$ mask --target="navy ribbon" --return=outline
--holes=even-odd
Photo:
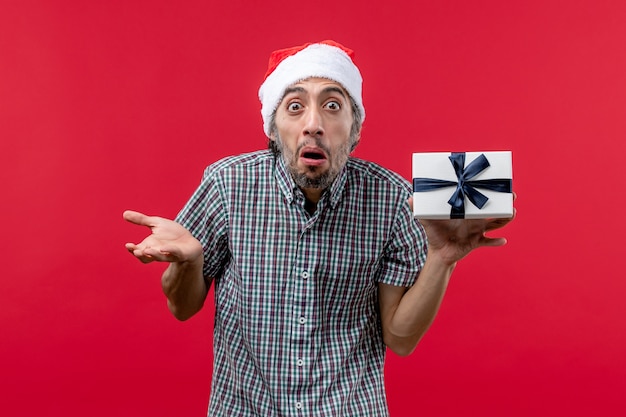
[[[428,178],[413,178],[413,192],[422,192],[429,191],[446,187],[455,186],[456,188],[448,203],[452,206],[451,211],[450,218],[465,218],[465,196],[478,208],[482,209],[489,199],[475,188],[480,188],[500,192],[512,193],[512,179],[500,179],[472,180],[472,179],[491,165],[483,153],[480,155],[465,168],[465,153],[452,153],[449,157],[459,182]]]

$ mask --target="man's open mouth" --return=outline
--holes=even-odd
[[[310,147],[306,147],[300,151],[300,157],[305,163],[313,165],[318,165],[322,163],[327,159],[326,155],[322,149]]]
[[[306,152],[302,154],[303,157],[309,159],[325,159],[325,157],[323,154],[315,152]]]

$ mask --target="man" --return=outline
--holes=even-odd
[[[226,158],[207,168],[202,183],[175,221],[128,211],[123,216],[132,223],[150,227],[153,233],[139,244],[127,243],[126,248],[143,262],[161,261],[170,263],[161,280],[171,312],[182,321],[201,310],[211,283],[215,283],[214,367],[209,416],[383,416],[387,415],[383,376],[385,346],[403,356],[411,353],[434,319],[457,261],[479,246],[502,246],[506,240],[487,238],[484,232],[504,226],[510,219],[432,221],[421,224],[412,217],[410,185],[399,176],[375,164],[349,156],[359,140],[364,111],[361,94],[361,74],[352,61],[352,51],[331,40],[273,52],[264,82],[259,91],[265,132],[269,139],[270,150]]]

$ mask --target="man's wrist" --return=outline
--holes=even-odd
[[[439,269],[443,271],[451,273],[456,266],[458,260],[450,259],[443,251],[439,250],[433,250],[429,249],[426,260],[430,267],[435,269]]]

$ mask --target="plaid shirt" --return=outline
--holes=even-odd
[[[383,377],[385,351],[378,312],[377,283],[408,287],[413,284],[426,258],[426,240],[424,231],[414,219],[406,200],[411,194],[410,185],[397,175],[372,163],[352,158],[319,202],[313,215],[306,213],[304,196],[293,181],[281,158],[275,158],[268,150],[222,159],[206,169],[202,183],[176,219],[202,243],[204,250],[204,276],[215,278],[214,365],[209,416],[384,416],[388,415]]]

